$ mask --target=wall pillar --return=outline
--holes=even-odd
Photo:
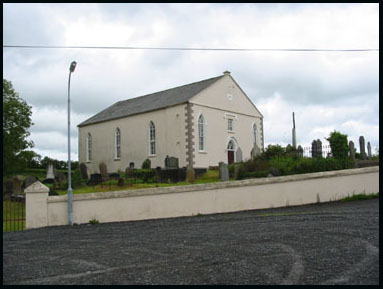
[[[38,181],[27,187],[24,191],[26,198],[26,228],[28,229],[32,228],[36,228],[48,226],[48,208],[47,210],[48,204],[47,205],[48,198],[49,188]]]

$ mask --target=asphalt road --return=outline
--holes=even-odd
[[[366,201],[338,202],[285,208],[167,219],[89,225],[52,227],[15,232],[3,233],[3,284],[272,284],[379,284],[379,199]]]

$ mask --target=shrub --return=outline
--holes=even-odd
[[[81,173],[80,169],[76,169],[73,174],[72,177],[71,184],[72,182],[72,188],[78,188],[84,185],[85,184],[85,180],[82,179]]]
[[[143,163],[142,162],[142,167],[140,168],[145,169],[150,169],[151,167],[151,163],[150,159],[145,159]]]
[[[329,138],[326,138],[330,143],[331,150],[334,157],[339,159],[340,158],[347,158],[348,156],[348,149],[349,151],[348,144],[347,135],[341,134],[341,133],[334,130],[335,131],[331,132]]]
[[[286,149],[277,144],[278,145],[268,145],[268,146],[265,151],[261,153],[260,158],[261,156],[261,159],[269,160],[274,157],[281,157],[285,155],[286,153]]]

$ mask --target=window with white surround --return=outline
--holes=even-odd
[[[116,128],[115,135],[115,159],[120,159],[121,157],[121,136],[120,129],[118,128]]]
[[[205,130],[204,132],[205,121],[203,115],[201,114],[198,119],[198,127],[199,145],[199,149],[200,151],[204,151],[205,147]]]
[[[233,131],[233,119],[232,118],[228,118],[228,128],[227,126],[228,131]]]
[[[155,155],[156,151],[155,146],[155,127],[153,122],[151,121],[149,125],[149,155]]]
[[[92,160],[92,137],[90,133],[88,133],[86,140],[86,161],[89,162]]]

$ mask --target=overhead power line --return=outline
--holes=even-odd
[[[318,52],[322,51],[326,52],[354,52],[375,51],[379,51],[379,49],[322,49],[300,48],[193,48],[171,47],[145,47],[123,46],[59,46],[37,45],[3,45],[3,48],[14,48],[37,49],[102,49],[137,50],[168,50],[191,51],[293,51],[291,52],[297,51]]]

